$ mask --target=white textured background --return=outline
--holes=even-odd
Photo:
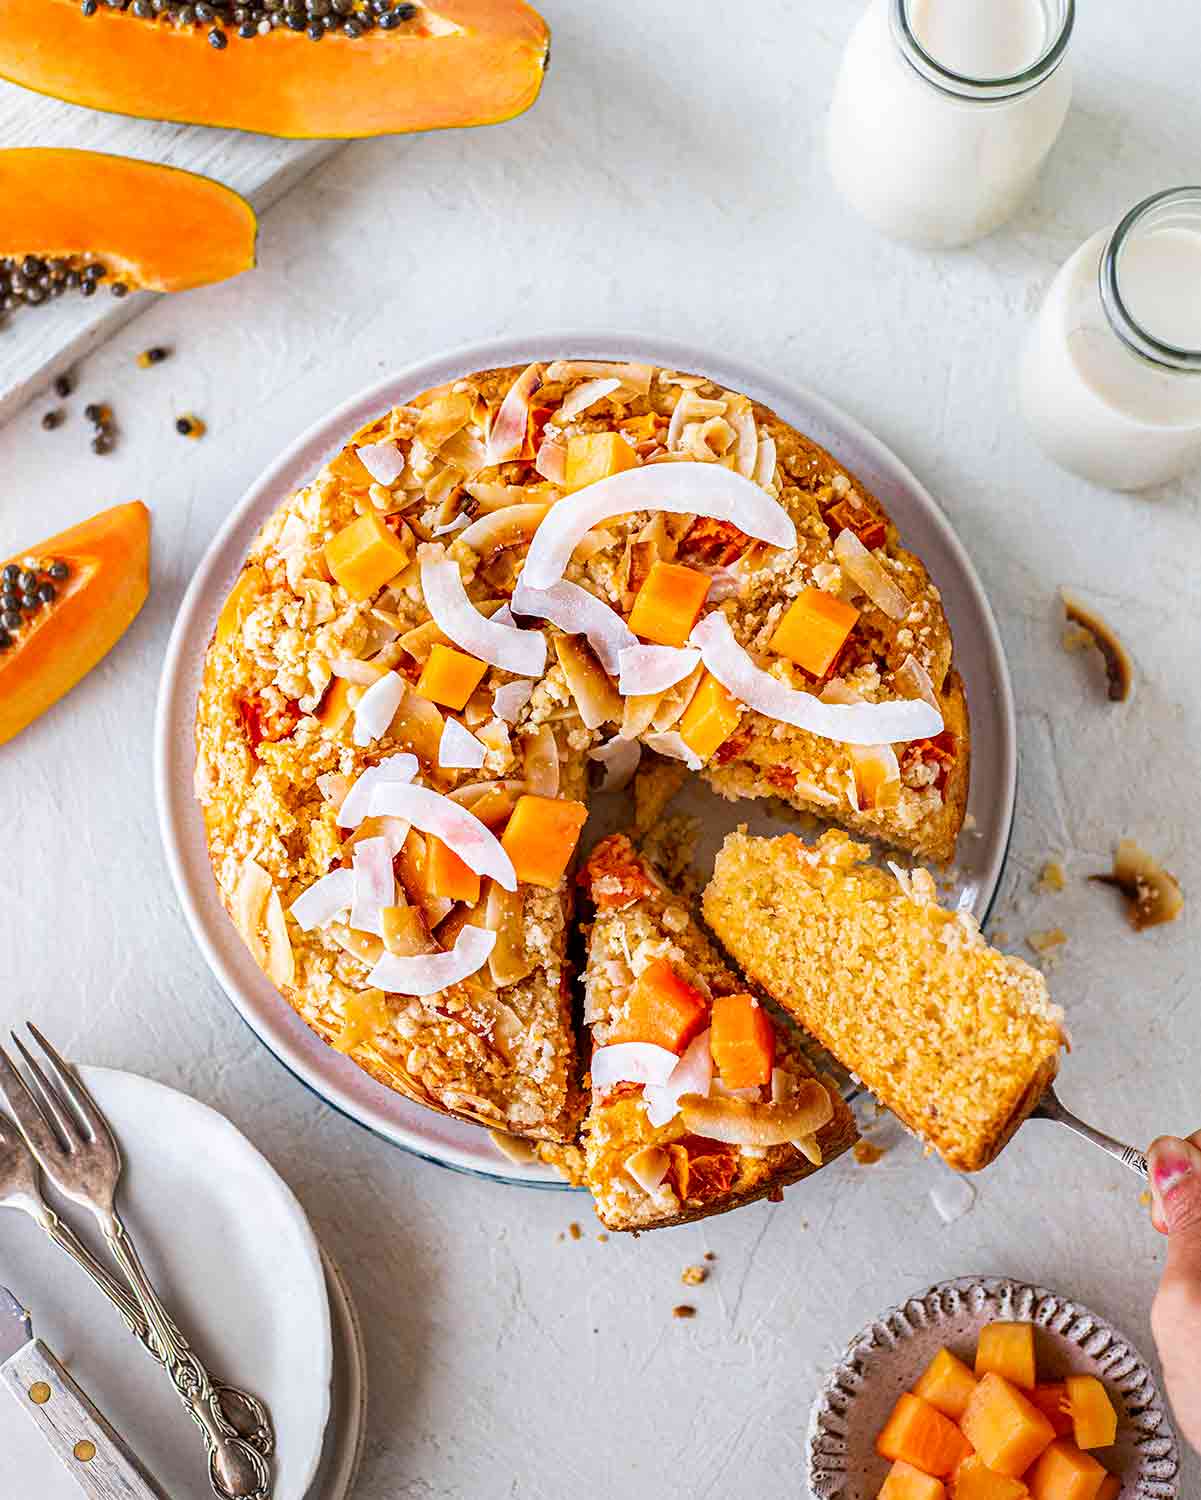
[[[1063,476],[1028,447],[1013,406],[1012,377],[1019,339],[1053,270],[1085,236],[1152,190],[1196,179],[1198,22],[1194,0],[1085,4],[1076,39],[1077,99],[1038,195],[1011,226],[976,249],[941,256],[900,250],[869,235],[834,199],[820,158],[821,124],[840,48],[857,8],[837,0],[590,5],[546,0],[556,44],[543,100],[524,119],[492,130],[356,144],[338,153],[265,217],[259,270],[225,286],[155,305],[87,362],[69,426],[43,434],[40,400],[0,429],[0,556],[113,501],[142,495],[155,511],[154,597],[124,642],[70,698],[0,753],[0,909],[6,959],[0,1022],[35,1014],[74,1056],[148,1072],[226,1110],[291,1181],[354,1287],[369,1335],[374,1405],[362,1500],[626,1494],[700,1498],[799,1492],[806,1414],[819,1373],[877,1310],[945,1275],[992,1271],[1042,1281],[1089,1302],[1144,1344],[1161,1251],[1131,1177],[1050,1126],[1034,1123],[980,1180],[974,1210],[944,1227],[928,1197],[941,1172],[902,1139],[873,1167],[843,1162],[783,1202],[639,1240],[598,1243],[584,1201],[490,1186],[413,1161],[330,1112],[293,1082],[234,1017],[184,930],[159,849],[150,791],[150,724],[161,653],[184,583],[220,521],[258,469],[330,405],[391,367],[483,334],[595,324],[684,336],[775,365],[837,400],[893,445],[943,502],[989,588],[1011,659],[1021,720],[1021,784],[1014,850],[994,924],[1017,946],[1032,929],[1063,926],[1070,940],[1052,979],[1076,1040],[1061,1091],[1081,1113],[1133,1141],[1201,1125],[1197,814],[1201,767],[1197,648],[1200,477],[1142,499],[1112,495]],[[1177,926],[1138,937],[1125,928],[1110,893],[1084,883],[1126,832],[1165,858],[1194,900]],[[1104,703],[1091,662],[1060,651],[1054,594],[1063,582],[1092,598],[1121,630],[1138,664],[1138,694],[1126,708]],[[114,457],[92,457],[80,413],[84,399],[111,399],[123,432]],[[1063,857],[1070,886],[1058,897],[1031,891],[1042,860]],[[719,1256],[705,1288],[684,1290],[678,1275],[708,1247]],[[190,408],[210,424],[200,444],[175,437],[171,419]],[[169,364],[142,372],[132,357],[155,340],[178,350]],[[573,1215],[585,1225],[581,1241],[558,1240]],[[682,1299],[699,1306],[691,1323],[670,1318]]]

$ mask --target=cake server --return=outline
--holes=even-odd
[[[168,1500],[167,1496],[142,1467],[134,1453],[51,1352],[33,1333],[30,1314],[6,1287],[0,1286],[0,1378],[36,1425],[51,1448],[90,1500]]]

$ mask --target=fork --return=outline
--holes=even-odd
[[[163,1355],[138,1304],[132,1300],[120,1282],[111,1275],[46,1201],[40,1189],[38,1166],[27,1144],[7,1116],[0,1112],[0,1208],[7,1207],[26,1212],[59,1248],[72,1258],[118,1310],[127,1327],[156,1361],[166,1363]],[[216,1387],[224,1413],[239,1434],[269,1457],[275,1445],[269,1417],[258,1399],[234,1387],[223,1384]]]
[[[223,1413],[217,1389],[206,1368],[166,1312],[115,1206],[116,1193],[122,1170],[121,1152],[107,1121],[82,1081],[30,1022],[28,1028],[46,1062],[45,1072],[14,1032],[13,1041],[28,1069],[30,1082],[20,1074],[5,1051],[0,1048],[0,1089],[37,1163],[61,1194],[92,1213],[111,1253],[128,1282],[181,1401],[205,1437],[211,1489],[222,1500],[271,1500],[271,1471],[265,1455],[239,1435]]]

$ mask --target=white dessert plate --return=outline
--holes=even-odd
[[[86,1066],[81,1074],[113,1124],[125,1158],[122,1212],[164,1300],[214,1375],[262,1396],[271,1410],[277,1437],[274,1500],[326,1500],[311,1489],[323,1455],[331,1407],[332,1350],[330,1304],[320,1249],[297,1198],[260,1153],[223,1116],[184,1094],[133,1074]],[[133,1339],[115,1310],[24,1214],[0,1212],[0,1280],[32,1309],[35,1332],[50,1346],[174,1500],[204,1500],[210,1496],[202,1438],[178,1400],[165,1373]],[[49,1500],[79,1500],[77,1485],[17,1403],[0,1392],[0,1448],[3,1494]],[[85,1230],[83,1214],[66,1210],[75,1228]],[[344,1417],[342,1427],[350,1432],[354,1417]]]
[[[208,858],[203,823],[193,795],[193,719],[204,657],[218,613],[257,531],[276,507],[315,473],[351,433],[381,411],[434,386],[479,369],[565,357],[628,359],[704,373],[726,386],[758,398],[829,450],[882,499],[911,549],[924,560],[944,597],[972,717],[973,759],[968,828],[962,837],[948,898],[984,918],[998,886],[1010,836],[1016,787],[1015,717],[1008,671],[993,615],[971,562],[937,503],[903,463],[859,423],[823,398],[777,375],[716,352],[668,340],[633,335],[570,333],[476,344],[414,365],[378,383],[327,416],[289,448],[255,483],[231,513],[202,559],[180,608],[165,659],[157,706],[155,779],[161,836],[183,911],[209,965],[240,1015],[281,1062],[331,1105],[408,1151],[448,1167],[527,1186],[564,1189],[567,1185],[543,1165],[514,1165],[496,1149],[485,1131],[424,1109],[384,1087],[313,1034],[257,968],[219,901]],[[724,832],[743,821],[759,832],[796,827],[773,818],[757,804],[731,804],[689,788],[688,811],[704,810],[703,857],[709,858]]]
[[[306,1500],[348,1500],[357,1479],[365,1448],[367,1405],[367,1374],[366,1353],[360,1321],[343,1273],[325,1250],[322,1255],[330,1308],[333,1351],[331,1406],[320,1463]]]
[[[1120,1500],[1178,1500],[1179,1451],[1172,1423],[1151,1367],[1123,1335],[1082,1304],[1047,1289],[994,1277],[964,1277],[944,1282],[886,1312],[858,1334],[824,1384],[811,1411],[807,1445],[808,1487],[813,1500],[875,1500],[890,1465],[875,1452],[875,1439],[900,1395],[912,1387],[942,1344],[971,1365],[981,1327],[993,1320],[1035,1323],[1039,1379],[1058,1380],[1069,1374],[1093,1375],[1103,1382],[1119,1414],[1117,1444],[1094,1455],[1124,1480]]]

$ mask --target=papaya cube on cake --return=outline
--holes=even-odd
[[[685,645],[711,587],[711,577],[685,565],[656,560],[638,591],[628,621],[629,629],[644,640],[671,647],[681,647]]]
[[[769,643],[770,649],[786,657],[817,678],[823,678],[830,669],[860,616],[859,610],[820,588],[808,587],[799,594],[780,621]]]
[[[614,1027],[611,1041],[651,1043],[680,1054],[704,1028],[708,1013],[708,1006],[701,992],[678,975],[667,958],[655,958],[639,975],[628,996],[625,1017]]]
[[[741,705],[716,678],[706,671],[679,723],[679,732],[686,745],[701,760],[706,762],[733,732],[739,721]]]
[[[743,993],[715,997],[711,1014],[710,1052],[724,1087],[734,1089],[761,1087],[770,1084],[775,1052],[775,1029],[769,1016],[753,995]]]
[[[1057,1439],[1044,1451],[1027,1476],[1027,1482],[1032,1500],[1096,1500],[1107,1475],[1103,1466],[1094,1458],[1065,1439]]]
[[[1029,1500],[1029,1492],[1023,1481],[1001,1475],[989,1469],[976,1454],[963,1461],[956,1473],[951,1488],[951,1500]]]
[[[902,1460],[925,1473],[941,1479],[949,1478],[963,1460],[972,1453],[972,1444],[956,1425],[926,1401],[910,1393],[905,1393],[899,1398],[887,1423],[878,1436],[876,1446],[881,1456],[894,1461]]]
[[[456,711],[461,711],[487,671],[487,665],[475,657],[439,643],[434,643],[416,686],[418,693],[436,703]]]
[[[555,889],[561,881],[573,854],[587,816],[587,806],[577,801],[524,794],[518,800],[505,828],[501,843],[513,864],[518,880],[549,889]]]
[[[894,1463],[877,1496],[877,1500],[946,1500],[946,1488],[941,1480],[925,1473],[904,1461],[899,1460]]]
[[[971,1370],[946,1347],[939,1350],[913,1389],[915,1394],[928,1402],[954,1422],[960,1421],[978,1382]]]
[[[408,541],[390,530],[381,518],[373,512],[359,517],[334,535],[325,545],[324,552],[326,563],[333,578],[356,601],[364,601],[372,596],[408,565],[410,554]]]
[[[480,899],[481,878],[446,843],[431,834],[427,840],[423,875],[429,895],[473,904]]]
[[[565,473],[565,487],[570,493],[600,480],[638,465],[638,458],[632,446],[618,433],[610,431],[571,436],[568,440]]]
[[[1001,1376],[1025,1391],[1033,1390],[1037,1382],[1036,1357],[1033,1324],[1026,1322],[995,1321],[986,1325],[980,1332],[974,1369],[978,1378],[990,1372]]]
[[[1072,1425],[1074,1441],[1078,1448],[1086,1450],[1110,1446],[1115,1442],[1118,1422],[1117,1414],[1104,1386],[1095,1376],[1069,1376],[1065,1383],[1066,1400]]]
[[[961,1423],[963,1434],[988,1467],[1007,1477],[1019,1478],[1055,1439],[1054,1429],[1049,1421],[1016,1386],[997,1374],[990,1372],[984,1375],[969,1401]]]

